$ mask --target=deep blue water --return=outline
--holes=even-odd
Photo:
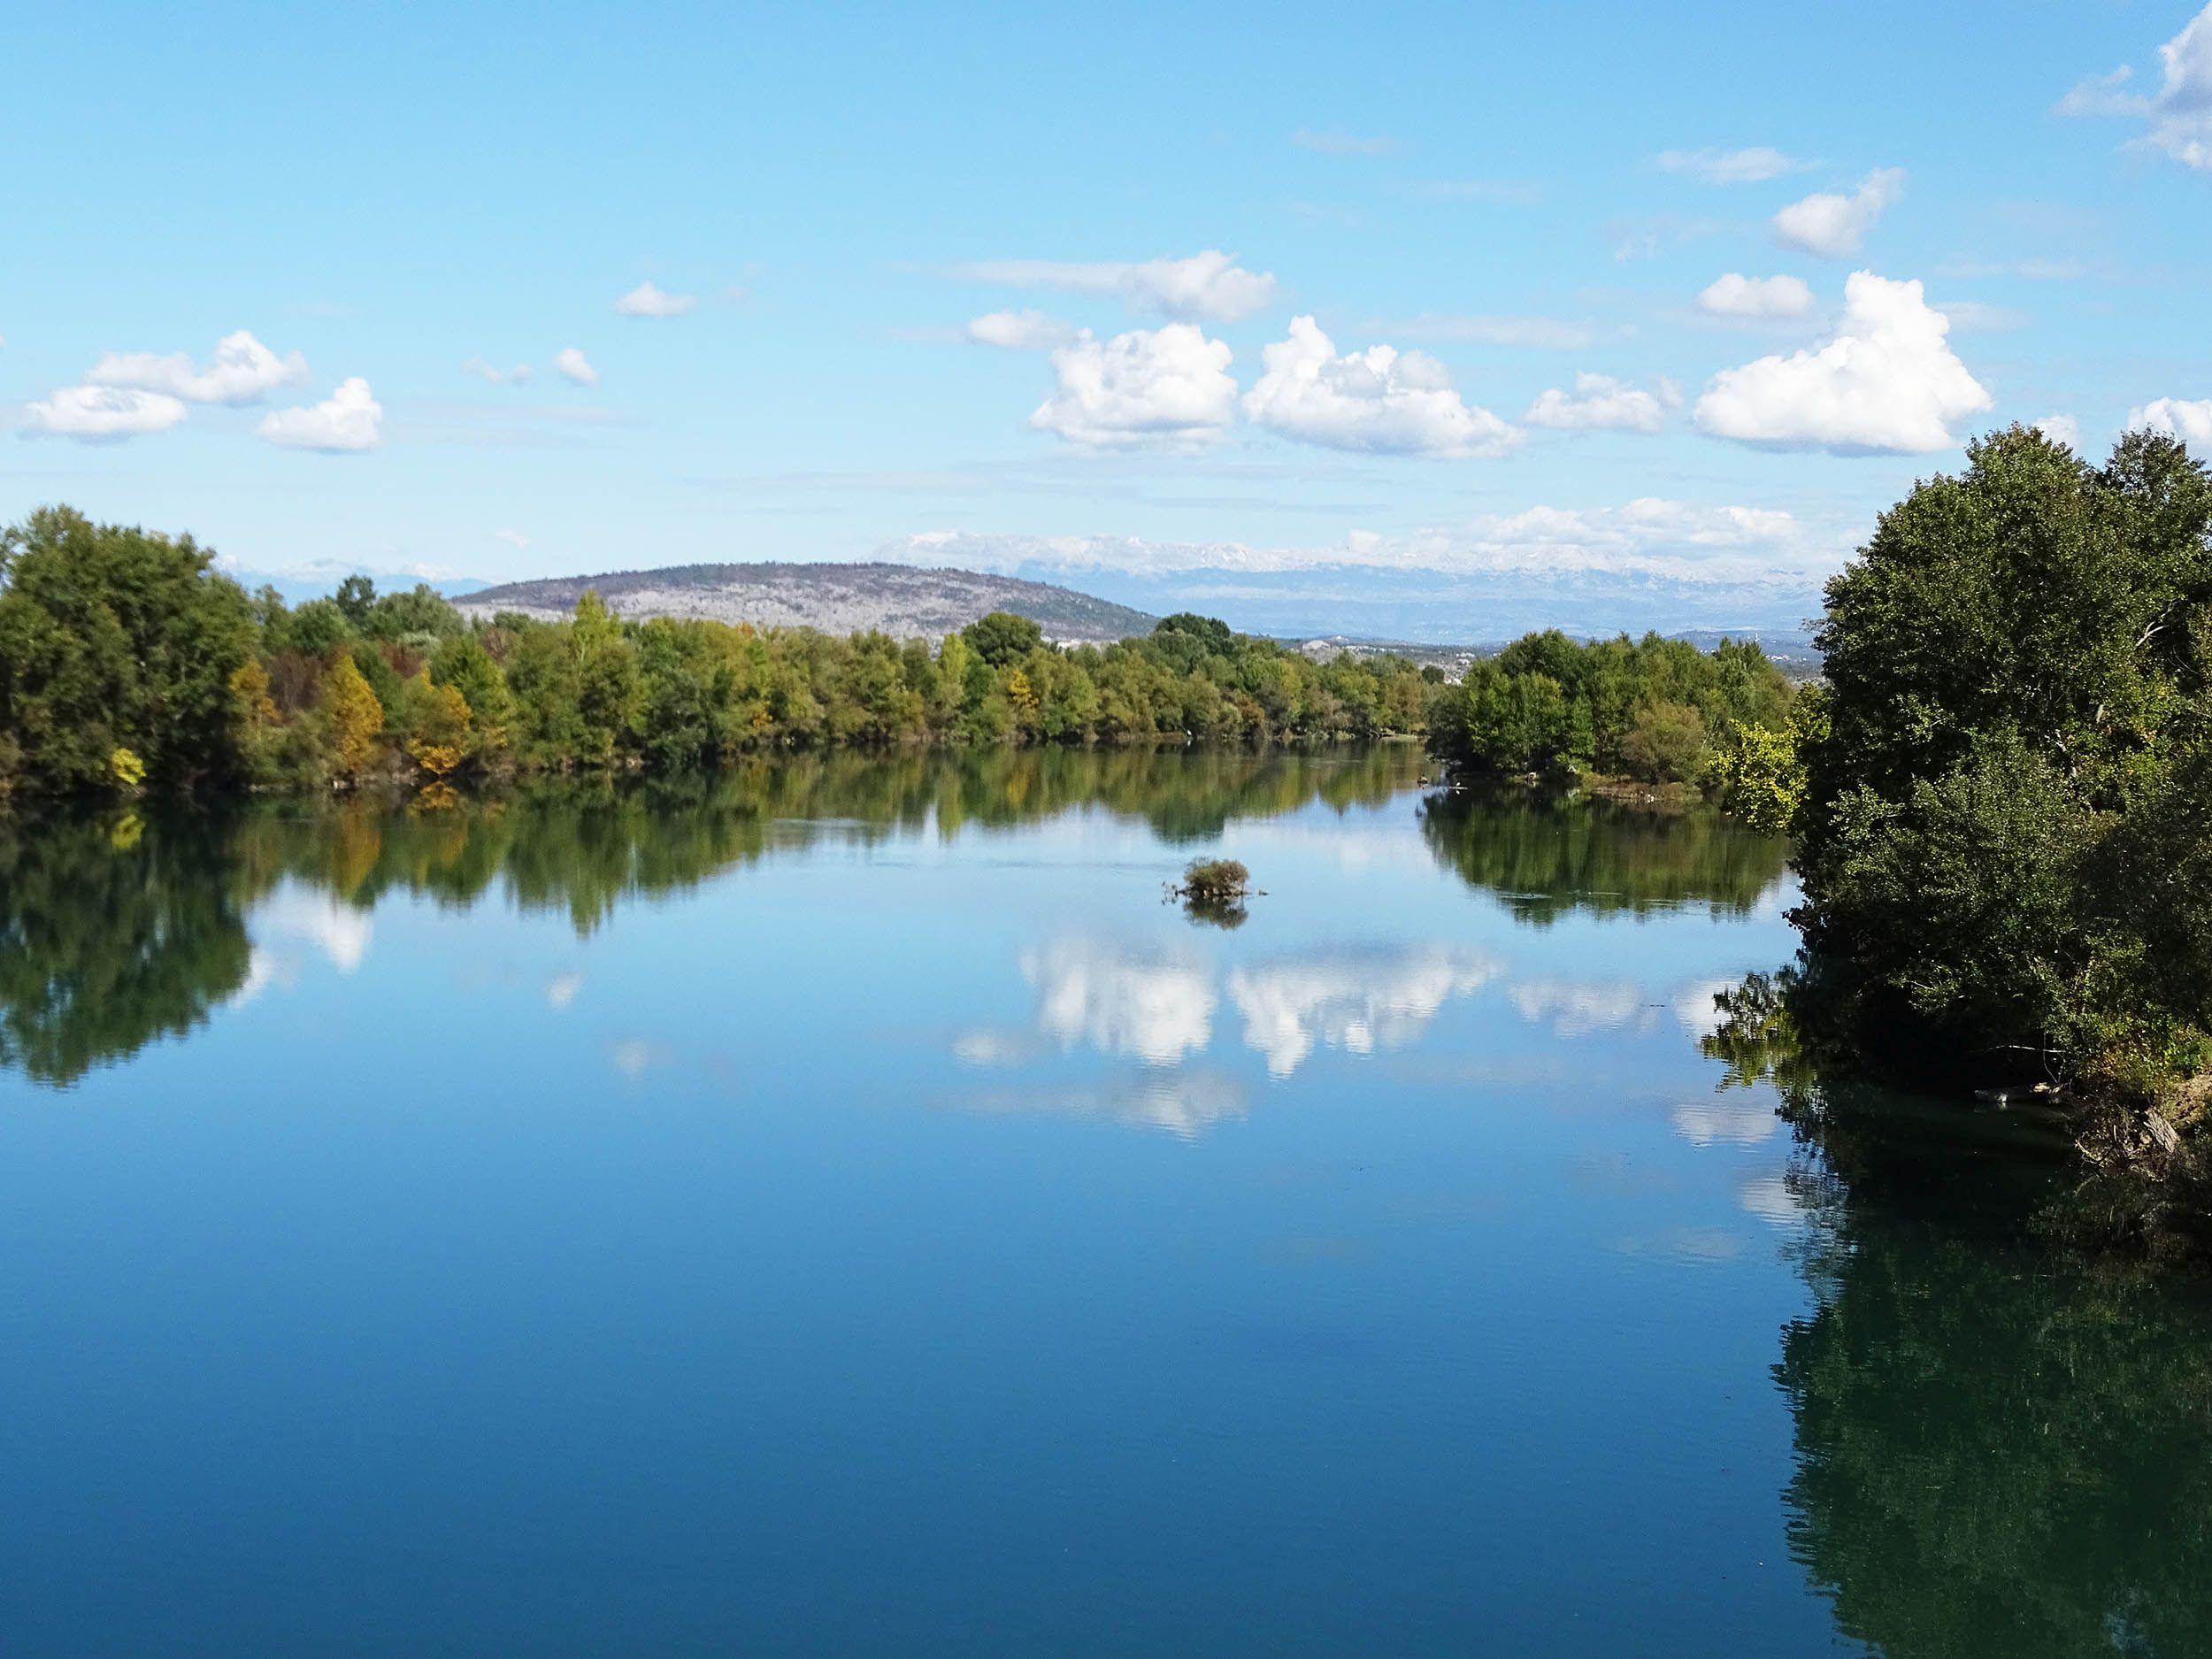
[[[0,1653],[42,1655],[1741,1655],[2205,1652],[2207,1310],[2196,1292],[2080,1273],[2008,1233],[1948,1230],[1792,1133],[1770,1080],[1737,1085],[1701,1048],[1717,989],[1791,956],[1784,849],[1709,818],[1437,796],[1413,786],[1417,755],[1273,760],[1069,757],[964,767],[911,758],[757,772],[690,795],[570,793],[431,813],[379,809],[19,825],[0,872]],[[1236,928],[1195,922],[1160,893],[1186,859],[1217,851],[1246,861],[1263,891]]]

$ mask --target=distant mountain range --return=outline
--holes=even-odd
[[[1159,618],[1149,612],[1048,581],[948,567],[928,568],[896,563],[820,563],[711,564],[518,581],[451,595],[465,612],[486,617],[505,611],[551,620],[570,616],[584,590],[595,589],[616,613],[631,618],[690,618],[767,626],[810,626],[837,634],[874,629],[902,638],[935,638],[956,631],[992,611],[1004,610],[1035,620],[1049,639],[1063,642],[1106,642],[1148,634]],[[1444,666],[1455,674],[1468,661],[1495,652],[1513,636],[1472,606],[1470,623],[1491,622],[1453,641],[1431,616],[1427,638],[1406,639],[1345,631],[1317,635],[1281,623],[1244,595],[1191,594],[1189,608],[1207,610],[1206,599],[1244,601],[1222,606],[1233,626],[1286,638],[1321,661],[1345,650],[1363,657],[1388,649]],[[1777,661],[1799,672],[1816,673],[1819,659],[1801,629],[1740,626],[1678,629],[1670,634],[1709,649],[1724,637],[1757,640]],[[1599,612],[1565,632],[1584,639],[1642,630]]]
[[[568,616],[585,590],[595,589],[615,613],[628,618],[701,618],[765,626],[810,626],[837,634],[873,629],[901,638],[936,638],[958,630],[994,610],[1030,618],[1055,641],[1110,641],[1150,633],[1157,617],[1056,584],[963,570],[887,564],[757,563],[701,565],[522,581],[481,588],[457,601],[464,611],[487,616],[503,610],[550,619]]]

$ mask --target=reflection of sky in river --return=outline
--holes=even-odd
[[[1264,893],[1237,932],[1196,928],[1156,895],[1184,859],[1211,846],[1164,846],[1143,826],[1094,810],[1003,829],[939,834],[933,826],[869,842],[825,826],[788,825],[763,861],[713,878],[680,905],[635,902],[588,937],[488,899],[459,916],[388,900],[373,915],[294,880],[281,884],[251,912],[252,967],[242,1003],[273,987],[299,1004],[408,994],[380,980],[373,954],[389,938],[418,981],[431,942],[434,969],[541,1045],[627,1084],[744,1073],[755,1080],[895,1064],[913,1098],[991,1110],[1072,1114],[1192,1133],[1235,1118],[1315,1067],[1377,1066],[1402,1081],[1442,1076],[1677,1078],[1683,1086],[1664,1110],[1676,1133],[1693,1147],[1755,1146],[1777,1128],[1766,1094],[1700,1099],[1715,1075],[1694,1045],[1715,1024],[1714,993],[1787,955],[1786,880],[1777,879],[1742,917],[1717,919],[1697,896],[1637,916],[1568,911],[1536,928],[1502,900],[1440,868],[1402,795],[1386,804],[1229,822],[1217,849],[1250,864]]]
[[[0,901],[0,1298],[9,1330],[0,1648],[22,1653],[1025,1652],[1817,1654],[1881,1627],[1932,1656],[2202,1651],[2203,1333],[2169,1286],[2068,1282],[2047,1253],[1932,1233],[1882,1189],[1925,1178],[1925,1159],[1831,1169],[1701,1047],[1717,989],[1792,954],[1778,851],[1704,818],[1665,824],[1497,803],[1320,804],[1330,759],[1053,755],[948,769],[911,757],[768,768],[775,799],[866,812],[825,829],[729,784],[692,803],[555,793],[472,818],[252,816],[236,842],[18,841]],[[1188,857],[1243,858],[1264,890],[1236,930],[1196,926],[1160,891]],[[1087,803],[1110,774],[1143,782],[1109,806],[987,815],[1046,785]]]
[[[680,1614],[774,1649],[759,1610],[850,1607],[859,1585],[901,1629],[949,1630],[944,1607],[988,1607],[1021,1651],[1075,1651],[1086,1609],[1127,1620],[1131,1651],[1411,1651],[1463,1614],[1479,1647],[1534,1654],[1573,1605],[1572,1652],[1820,1651],[1827,1610],[1779,1562],[1789,1431],[1770,1382],[1776,1333],[1806,1310],[1793,1155],[1767,1087],[1730,1090],[1699,1047],[1716,988],[1790,956],[1783,883],[1711,902],[1689,857],[1669,873],[1671,902],[1593,905],[1555,890],[1540,921],[1437,852],[1408,793],[1375,804],[1208,821],[1181,840],[1097,808],[995,828],[773,833],[760,855],[699,873],[644,834],[635,856],[678,864],[687,882],[656,897],[605,886],[579,901],[524,859],[464,902],[393,883],[372,903],[288,878],[249,906],[247,984],[193,1027],[15,1106],[0,1193],[19,1317],[11,1385],[36,1443],[19,1447],[12,1557],[67,1582],[96,1532],[139,1584],[246,1575],[320,1587],[347,1615],[432,1561],[441,1609],[516,1606],[639,1563],[620,1604],[678,1651]],[[1264,892],[1235,931],[1194,926],[1161,889],[1194,856],[1242,858]],[[1584,860],[1577,878],[1616,892],[1636,873]],[[393,1650],[459,1650],[414,1627]],[[1502,859],[1525,895],[1542,857]],[[1548,826],[1507,823],[1541,855]]]

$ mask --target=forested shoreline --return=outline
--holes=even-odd
[[[1440,691],[1432,703],[1430,743],[1437,753],[1466,773],[1560,779],[1619,778],[1645,784],[1699,787],[1769,833],[1783,833],[1788,811],[1776,803],[1787,794],[1794,761],[1787,736],[1800,715],[1800,692],[1755,642],[1724,640],[1711,651],[1654,634],[1579,642],[1555,629],[1524,636],[1494,657],[1471,664],[1460,685]]]
[[[366,577],[349,577],[333,595],[290,606],[271,588],[249,595],[193,540],[97,523],[54,507],[0,534],[0,796],[361,787],[578,771],[675,772],[777,750],[927,744],[1255,744],[1420,733],[1441,673],[1394,656],[1314,662],[1277,641],[1234,634],[1217,619],[1171,616],[1148,636],[1107,646],[1058,647],[1028,619],[998,611],[937,642],[691,620],[624,621],[587,592],[572,619],[551,623],[508,613],[472,621],[428,586],[380,595]]]

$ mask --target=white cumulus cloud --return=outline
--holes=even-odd
[[[1856,251],[1866,233],[1883,211],[1901,197],[1906,174],[1902,169],[1888,168],[1869,173],[1853,194],[1815,193],[1778,211],[1771,222],[1777,238],[1786,245],[1826,257],[1845,257]]]
[[[2212,443],[2212,400],[2190,400],[2162,397],[2131,410],[2125,423],[2127,431],[2158,431],[2192,442]]]
[[[1607,375],[1580,372],[1571,392],[1558,388],[1548,388],[1536,398],[1523,418],[1530,425],[1560,429],[1617,430],[1655,433],[1663,429],[1665,408],[1679,403],[1679,396],[1671,386],[1663,382],[1658,392],[1644,389]]]
[[[1017,311],[998,311],[977,317],[966,324],[966,337],[973,342],[1011,349],[1048,349],[1070,343],[1078,337],[1072,326],[1033,308]]]
[[[670,319],[685,315],[696,307],[696,296],[670,294],[648,279],[614,302],[614,310],[621,315],[651,319]]]
[[[1380,345],[1341,356],[1311,316],[1294,318],[1288,338],[1263,349],[1264,373],[1243,399],[1245,411],[1256,423],[1287,437],[1338,449],[1368,453],[1446,456],[1494,455],[1512,446],[1521,436],[1511,426],[1485,408],[1465,404],[1441,364],[1425,355]]]
[[[343,380],[328,398],[318,403],[273,411],[257,426],[260,436],[279,446],[332,452],[358,452],[373,449],[380,442],[382,411],[366,380],[357,376]]]
[[[1800,171],[1810,165],[1766,145],[1737,149],[1706,149],[1662,151],[1654,160],[1662,170],[1691,175],[1711,185],[1764,182]]]
[[[181,400],[165,394],[133,388],[87,385],[62,388],[27,406],[27,416],[30,430],[73,438],[84,442],[110,442],[171,428],[186,419],[188,411]]]
[[[1233,356],[1227,344],[1209,338],[1194,324],[1171,323],[1156,330],[1133,330],[1102,342],[1087,332],[1050,355],[1057,388],[1031,416],[1031,426],[1089,447],[1117,448],[1159,442],[1192,443],[1212,439],[1233,421],[1237,386],[1226,371]]]
[[[588,359],[584,352],[578,348],[568,347],[556,354],[554,365],[557,372],[573,383],[588,387],[596,387],[600,380],[599,373]]]
[[[1763,446],[1824,449],[1837,452],[1926,452],[1950,448],[1956,441],[1949,423],[1990,408],[1992,398],[1948,347],[1947,318],[1925,304],[1921,282],[1893,280],[1860,270],[1847,280],[1844,315],[1832,334],[1815,348],[1764,357],[1716,375],[1695,407],[1696,424],[1710,434]]]
[[[2078,449],[2080,442],[2079,423],[2075,416],[2062,414],[2050,414],[2040,419],[2033,424],[2047,437],[2070,449]]]
[[[2208,5],[2158,49],[2162,68],[2160,88],[2154,94],[2131,93],[2133,70],[2127,65],[2076,86],[2058,103],[2057,112],[2068,115],[2125,115],[2143,118],[2147,127],[2137,143],[2196,170],[2212,171],[2212,5]]]
[[[86,378],[92,385],[143,389],[189,402],[245,404],[260,401],[273,389],[304,380],[309,370],[303,356],[296,350],[280,357],[247,331],[240,329],[220,339],[206,367],[196,367],[188,353],[104,353]]]
[[[1263,308],[1273,301],[1277,284],[1271,273],[1255,273],[1235,265],[1234,256],[1215,250],[1180,258],[1161,257],[1141,262],[1067,262],[1022,260],[978,262],[955,266],[950,274],[961,280],[1018,287],[1038,287],[1112,296],[1136,309],[1156,311],[1178,320],[1234,322]]]
[[[1793,318],[1808,315],[1814,304],[1810,289],[1802,280],[1787,274],[1757,279],[1730,272],[1718,278],[1698,295],[1699,308],[1710,315],[1761,319]]]

